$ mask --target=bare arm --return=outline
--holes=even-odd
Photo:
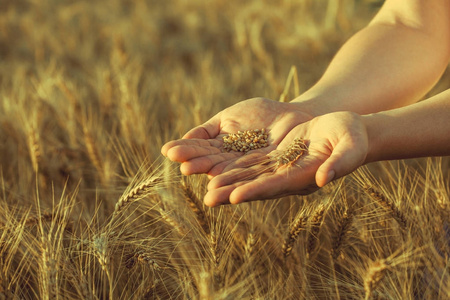
[[[302,108],[314,115],[318,115],[330,112],[347,110],[362,114],[370,113],[404,106],[418,101],[438,80],[447,66],[450,55],[450,0],[387,0],[385,4],[369,25],[356,34],[343,45],[334,58],[321,79],[310,89],[292,102],[302,102]]]
[[[450,155],[450,89],[444,92],[426,100],[406,107],[364,116],[362,116],[368,132],[369,148],[368,154],[366,158],[366,162],[396,159],[401,159],[431,156],[445,156]]]
[[[307,194],[335,179],[345,176],[366,163],[375,161],[430,156],[450,155],[450,89],[427,100],[405,107],[361,116],[353,112],[336,112],[322,115],[292,128],[277,148],[282,151],[297,137],[302,137],[309,141],[308,153],[288,167],[273,170],[263,166],[248,164],[255,160],[255,155],[246,155],[232,163],[210,181],[204,201],[209,206],[231,203],[235,204],[253,200],[270,199],[292,194]]]

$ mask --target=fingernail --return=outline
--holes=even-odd
[[[332,170],[328,172],[326,180],[326,184],[327,184],[333,180],[335,176],[335,172],[336,171]]]

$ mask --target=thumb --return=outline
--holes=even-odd
[[[354,143],[348,143],[348,141],[344,142],[342,141],[336,145],[332,152],[330,156],[318,169],[316,173],[316,184],[320,187],[322,187],[331,181],[339,178],[348,174],[352,172],[357,168],[363,164],[364,158],[363,151],[357,147]]]
[[[215,115],[215,116],[203,124],[199,126],[195,127],[187,132],[182,138],[185,139],[195,139],[193,138],[202,139],[212,139],[216,137],[219,133],[220,131],[220,119],[218,115]]]

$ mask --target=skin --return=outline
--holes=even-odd
[[[309,194],[331,181],[350,173],[362,165],[373,161],[442,155],[450,155],[450,135],[441,133],[450,132],[450,91],[445,92],[415,104],[437,81],[448,64],[450,53],[450,0],[388,0],[370,24],[346,42],[336,55],[321,79],[312,88],[290,103],[281,103],[261,98],[256,98],[240,102],[222,111],[205,123],[191,130],[180,140],[168,142],[162,149],[162,154],[174,161],[181,162],[181,172],[186,175],[198,173],[208,173],[211,179],[204,199],[205,205],[214,206],[231,203],[235,204],[253,200],[270,199],[292,194]],[[251,151],[245,155],[241,153],[222,153],[221,148],[223,134],[257,128],[268,129],[270,147],[260,150]],[[308,140],[309,145],[308,154],[289,167],[280,167],[276,171],[263,165],[250,166],[252,161],[263,158],[272,151],[285,149],[297,136]],[[242,111],[252,111],[252,115],[242,115]]]

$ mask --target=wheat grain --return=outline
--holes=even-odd
[[[228,152],[233,151],[242,152],[246,152],[266,147],[268,146],[268,135],[265,129],[255,129],[253,130],[239,131],[236,133],[231,133],[223,137],[223,146],[224,150]]]

